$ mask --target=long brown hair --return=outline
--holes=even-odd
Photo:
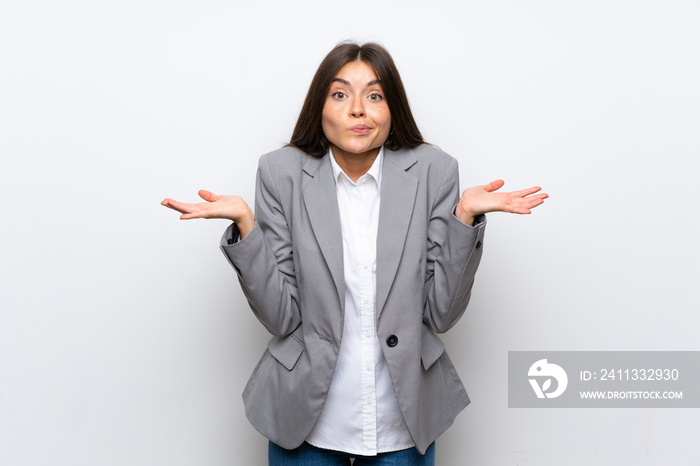
[[[392,150],[416,147],[425,142],[414,120],[400,75],[389,53],[377,43],[368,43],[361,45],[354,43],[341,43],[328,53],[319,66],[309,88],[289,145],[296,147],[314,157],[323,157],[328,151],[330,144],[321,128],[322,113],[330,85],[339,70],[347,63],[356,60],[362,61],[371,67],[380,81],[391,115],[392,128],[384,146]]]

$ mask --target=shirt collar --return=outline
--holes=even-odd
[[[369,170],[358,180],[358,182],[368,175],[376,180],[377,186],[381,187],[382,165],[384,150],[384,146],[381,146],[378,154]],[[336,161],[331,148],[329,148],[328,155],[330,159],[334,176],[334,180],[336,183],[341,175],[347,178],[348,181],[352,182]]]

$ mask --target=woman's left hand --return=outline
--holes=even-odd
[[[490,212],[499,211],[520,214],[530,214],[533,208],[543,203],[548,196],[546,193],[540,193],[541,187],[533,187],[518,191],[496,193],[504,184],[504,180],[496,180],[486,185],[469,188],[464,191],[455,210],[455,214],[459,220],[468,225],[472,225],[476,216]]]

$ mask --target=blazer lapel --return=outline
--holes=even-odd
[[[395,152],[385,149],[382,171],[381,194],[377,243],[377,274],[376,297],[376,316],[380,315],[397,271],[414,207],[418,184],[418,179],[406,171],[418,161],[412,150],[400,150]]]
[[[345,284],[344,279],[342,234],[335,182],[333,178],[332,167],[327,155],[321,158],[308,157],[303,167],[304,171],[308,176],[302,189],[304,202],[314,235],[319,245],[336,286],[341,307],[344,312],[345,296]]]

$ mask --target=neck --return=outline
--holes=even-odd
[[[335,146],[332,146],[332,153],[337,163],[346,175],[355,182],[366,173],[370,169],[380,150],[380,148],[376,148],[366,152],[358,154],[345,151]]]

